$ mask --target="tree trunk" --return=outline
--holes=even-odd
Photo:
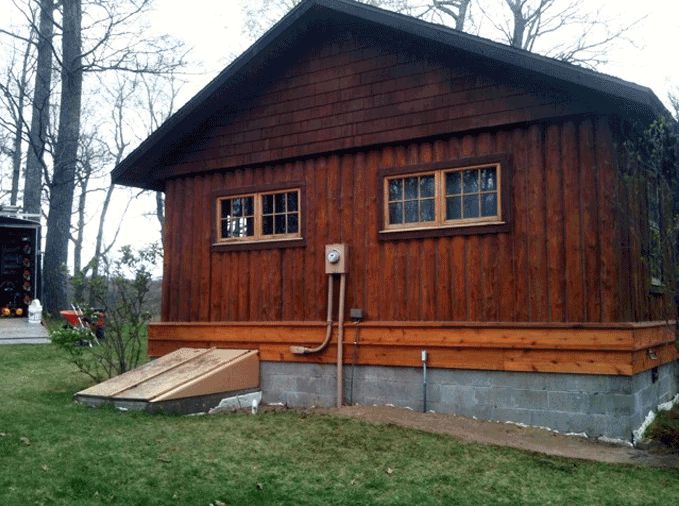
[[[81,61],[81,0],[63,0],[63,24],[62,47],[63,58],[62,71],[62,88],[59,118],[59,129],[54,156],[54,169],[50,194],[44,268],[44,288],[45,308],[49,313],[56,314],[58,310],[67,307],[68,270],[67,265],[71,215],[74,191],[76,166],[79,142],[83,71]]]
[[[32,32],[29,37],[23,57],[21,73],[18,84],[18,94],[16,104],[17,109],[16,114],[16,128],[13,142],[12,173],[12,183],[10,199],[10,205],[17,206],[22,154],[22,146],[24,127],[24,103],[26,95],[28,66],[32,43],[31,41],[32,37]]]
[[[523,49],[524,47],[524,40],[527,21],[524,15],[521,4],[518,2],[512,6],[513,23],[514,27],[512,36],[511,45],[513,47]]]
[[[108,188],[104,201],[99,221],[98,232],[97,232],[94,255],[91,261],[91,272],[89,292],[89,306],[95,306],[100,294],[97,292],[99,288],[98,281],[100,263],[102,259],[103,249],[103,241],[104,229],[107,213],[115,186],[112,181]]]
[[[86,214],[87,192],[89,181],[89,175],[85,169],[85,174],[79,178],[80,193],[78,198],[77,217],[77,222],[74,241],[74,259],[73,263],[74,267],[74,274],[78,279],[74,286],[74,300],[81,304],[84,300],[84,286],[85,272],[83,272],[82,259],[82,251],[84,240],[84,235]]]
[[[164,203],[163,192],[157,191],[156,194],[156,216],[160,225],[161,238],[164,244],[164,238],[165,234],[164,233],[165,226]]]
[[[84,191],[79,195],[77,215],[78,216],[76,229],[76,236],[74,242],[74,273],[78,274],[82,269],[82,249],[84,237],[85,218],[86,200],[86,195]]]
[[[40,0],[40,13],[39,32],[37,36],[37,63],[33,99],[31,124],[24,182],[24,195],[23,206],[25,212],[39,215],[41,210],[41,199],[43,158],[45,142],[49,120],[49,107],[52,65],[52,46],[54,25],[53,20],[54,0]]]

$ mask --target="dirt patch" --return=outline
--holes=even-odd
[[[392,424],[433,433],[450,435],[464,441],[515,448],[549,455],[610,463],[679,468],[679,455],[661,454],[617,444],[610,444],[575,436],[568,436],[536,428],[525,428],[510,424],[477,420],[458,416],[430,413],[420,413],[405,409],[385,406],[346,406],[339,409],[319,409],[315,411],[380,424]]]

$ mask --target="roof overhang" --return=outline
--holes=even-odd
[[[329,20],[368,24],[379,30],[396,32],[422,42],[433,49],[454,50],[479,60],[507,66],[572,86],[596,92],[616,101],[631,105],[631,109],[643,116],[669,115],[663,104],[649,88],[604,74],[485,39],[411,17],[348,0],[304,0],[293,9],[165,122],[111,171],[114,183],[152,189],[162,189],[162,175],[152,176],[153,170],[167,152],[167,146],[174,146],[187,140],[213,113],[218,104],[228,103],[228,97],[235,96],[265,67],[275,61],[301,40],[303,35],[318,24]]]

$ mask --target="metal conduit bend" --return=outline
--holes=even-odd
[[[324,341],[319,345],[312,348],[301,346],[290,346],[289,350],[291,353],[301,355],[317,353],[324,350],[330,342],[332,335],[332,326],[333,322],[332,318],[333,304],[333,288],[334,278],[332,274],[328,274],[328,279],[327,313],[326,322],[326,333]]]

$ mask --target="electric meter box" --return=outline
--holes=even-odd
[[[331,244],[325,246],[325,270],[326,274],[343,274],[348,272],[348,263],[347,259],[348,247],[346,244]]]

